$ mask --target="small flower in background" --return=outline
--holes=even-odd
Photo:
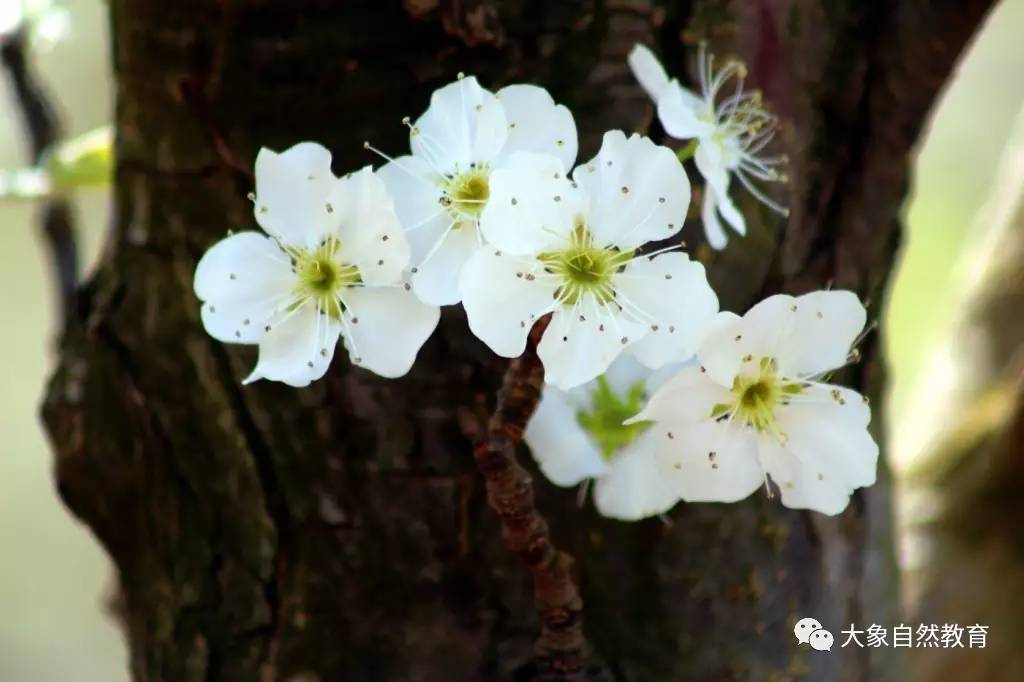
[[[316,143],[299,143],[280,154],[263,148],[256,159],[255,219],[268,235],[250,231],[234,234],[213,245],[198,263],[194,281],[195,293],[202,302],[201,315],[206,332],[220,341],[260,345],[257,365],[245,383],[264,378],[302,387],[325,374],[340,335],[354,363],[386,377],[402,376],[409,370],[418,351],[438,323],[439,308],[419,302],[402,278],[409,261],[409,247],[384,185],[368,167],[339,179],[331,173],[331,152]]]
[[[668,510],[679,500],[679,491],[671,480],[666,480],[655,459],[657,433],[645,423],[623,425],[624,420],[636,414],[653,391],[670,376],[678,364],[652,372],[627,355],[622,355],[613,363],[605,374],[590,382],[566,392],[550,385],[545,386],[540,404],[527,426],[524,438],[544,474],[556,485],[571,486],[594,479],[594,499],[597,509],[605,516],[630,521],[656,515]]]
[[[697,95],[669,77],[660,63],[648,48],[636,44],[627,59],[637,80],[657,105],[658,116],[666,132],[675,139],[694,139],[695,148],[685,148],[693,153],[698,168],[705,179],[702,217],[708,242],[715,249],[723,249],[729,240],[719,218],[719,213],[741,236],[746,233],[746,220],[728,196],[730,175],[734,176],[761,202],[783,215],[789,211],[758,188],[756,181],[784,181],[786,177],[777,170],[786,157],[769,157],[761,154],[773,137],[777,126],[777,119],[763,107],[760,92],[743,90],[746,67],[737,61],[729,61],[718,72],[714,70],[713,58],[702,43],[699,54],[701,94]],[[724,85],[735,77],[736,81],[732,94],[720,97]]]
[[[768,475],[779,488],[784,506],[811,509],[830,515],[839,513],[847,506],[852,490],[875,483],[878,448],[867,429],[871,415],[866,399],[854,391],[821,382],[822,376],[848,363],[865,324],[866,310],[854,294],[844,291],[819,291],[796,297],[777,295],[760,302],[742,317],[723,312],[703,341],[697,355],[700,366],[686,367],[657,391],[643,411],[626,423],[653,421],[662,473],[673,480],[683,500],[731,502],[747,497],[763,483],[768,489]]]
[[[558,157],[566,168],[572,168],[577,152],[577,134],[573,117],[567,108],[556,104],[545,89],[530,85],[511,85],[494,94],[481,87],[474,77],[460,77],[457,81],[434,92],[428,109],[410,128],[411,155],[393,159],[378,171],[396,201],[396,210],[406,230],[412,249],[412,286],[422,300],[438,305],[458,304],[460,297],[458,283],[462,265],[483,243],[477,224],[490,196],[490,177],[495,170],[505,167],[514,152],[522,151],[542,152]]]
[[[648,242],[669,239],[680,231],[689,200],[688,180],[673,152],[637,135],[627,138],[621,131],[606,132],[599,155],[567,177],[563,161],[547,155],[520,153],[491,175],[491,196],[480,223],[489,246],[473,255],[463,269],[461,280],[462,298],[471,330],[500,356],[515,357],[523,353],[528,333],[535,322],[550,312],[553,316],[538,346],[547,382],[567,391],[604,373],[615,358],[627,348],[650,369],[693,355],[702,331],[718,310],[717,298],[707,281],[703,267],[680,252],[637,255],[636,250]]]

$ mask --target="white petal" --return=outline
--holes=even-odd
[[[714,381],[696,366],[689,366],[682,369],[655,391],[646,405],[640,413],[626,422],[627,424],[646,421],[663,422],[678,425],[701,422],[709,419],[716,405],[729,403],[731,394],[727,389]]]
[[[710,247],[716,250],[723,250],[727,244],[728,238],[719,218],[717,208],[717,194],[710,185],[706,185],[703,192],[702,209],[702,221],[707,241]]]
[[[648,47],[638,44],[633,47],[627,58],[627,61],[634,76],[650,97],[656,102],[669,85],[669,78],[664,68]]]
[[[635,248],[647,242],[669,238],[678,233],[682,227],[690,199],[690,185],[683,167],[674,153],[666,147],[656,145],[647,138],[633,134],[628,140],[621,131],[610,131],[605,134],[600,152],[595,159],[575,170],[573,177],[587,195],[588,207],[586,214],[589,228],[599,245],[615,245],[627,249]]]
[[[706,106],[703,100],[673,80],[669,84],[657,101],[658,117],[669,136],[678,139],[702,138],[714,133],[714,125],[700,119],[699,115]]]
[[[852,490],[836,477],[830,476],[819,463],[802,461],[789,449],[782,446],[775,440],[766,440],[759,444],[761,458],[774,483],[779,487],[782,505],[795,509],[809,509],[828,515],[835,515],[844,510],[848,504]]]
[[[837,386],[816,386],[793,398],[789,404],[778,409],[779,426],[788,437],[788,448],[806,462],[820,461],[832,476],[837,476],[843,483],[851,488],[871,486],[875,482],[878,447],[867,430],[871,415],[869,407],[860,394],[853,390]]]
[[[711,321],[706,330],[697,352],[698,361],[709,377],[721,386],[731,389],[733,382],[741,367],[743,358],[747,352],[748,345],[742,343],[743,337],[742,318],[732,312],[722,311]]]
[[[699,170],[706,181],[717,193],[719,197],[728,196],[729,176],[723,160],[723,151],[720,144],[713,140],[702,140],[694,153],[694,160]]]
[[[552,304],[556,286],[546,279],[534,276],[534,271],[541,271],[540,263],[527,261],[508,254],[497,255],[495,248],[485,247],[477,251],[464,265],[460,281],[463,304],[471,331],[496,353],[504,357],[517,357],[524,351],[528,334],[534,323]]]
[[[559,246],[572,229],[576,217],[581,211],[581,194],[572,185],[560,160],[550,155],[521,152],[510,156],[505,166],[492,172],[489,179],[490,198],[481,215],[481,230],[486,240],[497,248],[514,254],[531,255],[554,249]]]
[[[520,151],[527,151],[549,154],[559,158],[565,169],[571,169],[575,163],[578,143],[576,126],[572,114],[565,106],[556,104],[550,94],[543,88],[532,85],[517,84],[508,86],[498,92],[497,96],[503,106],[508,125],[508,135],[501,157]]]
[[[716,197],[717,209],[738,234],[742,235],[746,235],[746,224],[743,216],[728,195],[721,195]]]
[[[577,421],[577,408],[567,400],[567,394],[548,384],[544,389],[541,401],[526,427],[524,438],[540,468],[548,479],[560,486],[572,486],[584,480],[602,475],[608,470],[600,451]]]
[[[211,336],[225,342],[256,343],[263,336],[265,327],[275,314],[275,308],[283,307],[290,303],[296,280],[291,270],[289,259],[272,239],[251,230],[230,236],[211,247],[203,256],[197,266],[194,278],[194,291],[203,304],[201,314],[204,327]]]
[[[449,230],[443,231],[424,258],[416,264],[411,280],[414,291],[420,299],[433,305],[453,305],[461,300],[459,281],[462,269],[467,261],[480,247],[480,240],[475,223],[463,222]]]
[[[433,93],[429,108],[416,122],[409,139],[413,154],[422,158],[435,168],[447,172],[453,171],[458,167],[463,170],[472,162],[489,162],[496,157],[504,145],[508,134],[507,123],[502,105],[494,95],[480,86],[475,77],[466,77],[444,86]]]
[[[792,377],[814,375],[845,364],[850,346],[864,327],[867,312],[855,295],[847,291],[820,291],[798,297],[774,295],[762,300],[748,311],[741,320],[709,332],[698,353],[701,362],[718,381],[731,381],[741,364],[740,358],[748,354],[756,358],[775,357],[781,374]]]
[[[667,478],[657,460],[656,452],[657,430],[650,429],[639,436],[637,440],[614,454],[606,473],[596,481],[594,497],[596,507],[605,516],[627,521],[633,521],[663,513],[675,505],[680,498],[678,487],[671,478]]]
[[[414,156],[404,156],[387,163],[377,171],[377,175],[385,184],[393,200],[395,210],[405,230],[413,252],[413,259],[421,259],[430,247],[421,237],[424,233],[438,234],[452,222],[448,210],[440,204],[442,193],[438,176],[425,161]]]
[[[263,147],[258,154],[255,165],[256,198],[254,204],[254,214],[257,222],[268,233],[293,246],[312,247],[320,242],[330,223],[325,207],[336,181],[331,169],[331,154],[327,149],[316,143],[305,142],[294,145],[280,154]]]
[[[654,369],[671,362],[679,362],[690,358],[696,351],[703,334],[718,311],[718,299],[707,280],[703,265],[690,259],[681,251],[662,254],[653,259],[641,258],[630,263],[624,272],[615,277],[615,285],[620,303],[626,304],[626,309],[650,327],[650,332],[630,349],[643,364]]]
[[[670,423],[658,423],[652,428],[657,438],[657,456],[664,475],[672,481],[683,499],[690,502],[735,502],[748,496],[764,483],[764,474],[758,459],[755,439],[752,430],[713,420],[686,425],[682,430]]]
[[[704,140],[699,145],[695,153],[695,162],[706,181],[704,210],[703,217],[707,224],[709,209],[709,200],[726,221],[741,235],[746,235],[746,224],[744,218],[728,195],[729,174],[723,159],[724,152],[721,145],[713,140]],[[715,228],[706,226],[706,230],[709,234],[709,242],[715,248],[721,248],[711,242],[710,234]],[[721,230],[720,224],[716,229]]]
[[[720,314],[707,333],[698,352],[699,360],[706,368],[710,376],[724,385],[731,386],[734,378],[740,372],[751,374],[758,372],[760,358],[775,358],[783,375],[789,374],[783,361],[790,356],[792,336],[796,319],[793,297],[786,295],[773,295],[757,303],[741,319],[730,313]],[[748,356],[752,358],[753,362],[743,361]]]
[[[650,396],[675,376],[678,372],[687,367],[697,368],[698,364],[695,356],[684,362],[673,362],[666,364],[655,370],[648,370],[648,375],[645,382],[647,395]]]
[[[621,396],[626,395],[636,384],[646,384],[646,381],[652,373],[650,369],[639,363],[633,355],[628,353],[623,353],[611,364],[603,376],[609,387],[616,395]]]
[[[357,266],[363,283],[373,286],[399,283],[410,258],[410,248],[390,195],[383,181],[373,173],[371,167],[367,166],[338,180],[332,193],[328,211],[335,222],[333,226],[341,241],[342,254],[348,262]]]
[[[330,316],[320,314],[312,302],[307,302],[295,310],[284,314],[282,318],[273,322],[271,330],[265,334],[259,343],[259,355],[257,365],[243,383],[247,384],[263,378],[285,383],[297,387],[305,386],[324,375],[332,359],[340,330],[340,323]]]
[[[791,335],[779,351],[779,368],[787,373],[806,376],[818,374],[844,365],[853,343],[864,329],[866,321],[866,310],[857,296],[850,291],[838,290],[812,292],[795,298],[792,302],[796,307]]]
[[[347,305],[344,341],[354,364],[370,370],[383,377],[392,378],[403,376],[411,368],[420,349],[436,327],[440,313],[439,308],[422,302],[402,285],[393,287],[370,287],[350,289],[344,297]]]
[[[641,337],[648,330],[645,326],[632,321],[606,307],[601,307],[588,296],[580,301],[577,306],[564,305],[555,311],[538,347],[538,354],[545,368],[545,381],[562,389],[567,390],[585,383],[604,373],[614,360],[633,340]]]

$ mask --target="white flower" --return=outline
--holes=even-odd
[[[594,501],[599,511],[606,516],[623,520],[635,520],[659,514],[671,508],[679,499],[679,491],[672,481],[666,481],[655,459],[657,435],[647,424],[622,425],[625,419],[635,414],[653,391],[670,376],[676,365],[652,372],[627,354],[617,359],[604,374],[595,380],[566,392],[549,385],[545,386],[540,404],[527,426],[524,437],[542,471],[554,483],[561,486],[571,486],[595,478]]]
[[[702,43],[699,54],[701,94],[697,95],[666,75],[665,70],[648,48],[636,44],[628,58],[628,63],[641,85],[656,103],[659,118],[666,132],[676,139],[692,139],[696,140],[695,161],[706,182],[702,210],[702,217],[708,242],[715,249],[723,249],[728,239],[719,219],[719,214],[741,235],[746,234],[746,224],[743,216],[727,195],[731,173],[758,199],[777,212],[787,216],[788,210],[767,196],[756,186],[755,181],[784,181],[785,177],[776,169],[786,158],[761,156],[761,152],[774,136],[777,119],[762,107],[760,92],[742,90],[746,69],[742,63],[730,60],[718,73],[713,70],[713,60]],[[716,103],[723,86],[735,75],[737,82],[733,92]]]
[[[406,229],[412,249],[413,289],[422,300],[439,305],[459,303],[458,279],[463,264],[483,243],[477,224],[490,195],[489,180],[493,171],[505,167],[512,154],[519,151],[543,152],[558,157],[567,169],[572,167],[577,153],[577,134],[572,115],[566,107],[556,104],[545,89],[530,85],[511,85],[494,94],[481,87],[474,76],[460,79],[434,92],[428,110],[411,126],[410,141],[412,155],[394,159],[377,171],[395,198],[397,212]]]
[[[405,374],[439,319],[439,308],[419,302],[402,278],[409,259],[409,247],[384,185],[368,167],[339,179],[331,173],[331,153],[316,143],[297,144],[281,154],[262,148],[256,161],[255,219],[268,235],[253,231],[231,235],[211,247],[200,261],[195,272],[194,289],[202,303],[201,318],[208,333],[220,341],[259,345],[259,361],[245,383],[264,378],[302,387],[325,374],[340,334],[354,363],[389,378]]]
[[[845,291],[818,291],[798,297],[775,295],[757,304],[744,317],[722,312],[698,350],[699,367],[685,368],[657,391],[646,408],[630,421],[654,421],[659,461],[665,476],[673,479],[683,500],[730,502],[746,498],[770,477],[780,490],[783,504],[792,508],[806,508],[833,515],[845,509],[853,489],[874,484],[878,449],[867,429],[871,414],[866,399],[854,391],[820,382],[820,377],[845,364],[865,325],[866,311],[855,295]]]
[[[599,155],[568,178],[562,161],[550,156],[521,152],[491,176],[491,196],[481,220],[482,231],[490,246],[475,253],[464,267],[461,279],[462,298],[471,330],[500,356],[513,357],[522,354],[531,326],[548,312],[553,315],[538,348],[547,381],[566,391],[598,377],[627,346],[650,369],[691,356],[702,331],[718,309],[717,298],[707,282],[703,266],[679,252],[637,256],[636,249],[647,242],[672,238],[681,228],[689,200],[687,176],[672,151],[636,134],[628,139],[619,130],[606,133]]]

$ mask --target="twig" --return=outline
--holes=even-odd
[[[61,137],[57,116],[48,96],[36,80],[28,63],[26,46],[27,38],[26,28],[22,27],[0,37],[0,53],[5,68],[10,78],[31,145],[32,163],[40,164],[48,150]],[[56,277],[57,293],[63,327],[66,328],[74,316],[75,294],[78,282],[78,250],[70,205],[64,197],[54,196],[44,202],[41,225]]]
[[[582,601],[572,574],[574,559],[553,545],[547,523],[535,506],[531,477],[517,462],[515,447],[521,440],[526,424],[539,402],[543,383],[543,368],[536,353],[536,342],[545,325],[538,324],[523,355],[511,362],[498,395],[497,406],[488,423],[485,437],[478,439],[474,452],[476,463],[486,482],[488,502],[502,520],[504,538],[509,549],[520,557],[532,573],[536,606],[541,620],[541,633],[534,648],[541,680],[576,680],[582,676],[586,655],[586,644],[582,629]]]

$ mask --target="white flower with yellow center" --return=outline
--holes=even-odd
[[[402,277],[409,260],[409,247],[383,183],[367,167],[339,179],[332,174],[329,150],[309,142],[295,145],[281,154],[263,148],[256,159],[254,207],[256,221],[267,234],[250,231],[230,235],[210,248],[197,265],[193,287],[202,304],[201,317],[208,334],[221,341],[260,345],[257,365],[245,383],[264,378],[302,387],[325,374],[340,335],[354,363],[389,378],[405,374],[439,319],[439,308],[420,302]]]
[[[783,504],[792,508],[806,508],[832,515],[844,510],[854,489],[875,483],[878,448],[868,431],[871,413],[866,399],[855,391],[821,382],[823,376],[848,362],[865,325],[866,311],[855,295],[845,291],[820,291],[796,297],[777,294],[757,304],[742,317],[722,312],[696,354],[700,365],[683,369],[658,390],[643,411],[626,423],[654,421],[659,465],[684,500],[731,502],[747,497],[763,483],[771,494],[767,476],[778,486]]]
[[[511,85],[494,94],[481,87],[474,77],[461,77],[456,81],[434,92],[428,109],[410,128],[411,155],[393,159],[377,172],[389,187],[412,248],[412,286],[422,300],[438,305],[457,304],[460,299],[458,283],[462,265],[483,244],[478,221],[491,195],[490,176],[506,165],[513,154],[520,151],[542,152],[558,157],[566,168],[571,168],[577,155],[577,132],[569,109],[555,103],[545,89],[530,85]]]
[[[672,151],[637,135],[627,138],[621,131],[606,132],[599,155],[567,177],[563,161],[547,155],[520,153],[490,176],[491,196],[480,223],[489,246],[473,255],[463,269],[461,280],[462,297],[471,330],[497,354],[514,358],[524,351],[528,333],[535,322],[550,312],[552,317],[538,347],[547,382],[567,391],[601,375],[622,351],[628,349],[645,365],[652,369],[693,355],[702,331],[718,310],[717,298],[707,282],[703,266],[679,252],[637,255],[637,249],[648,242],[669,239],[680,231],[690,197],[686,175]]]
[[[556,485],[571,486],[593,480],[595,506],[604,516],[631,521],[659,514],[671,508],[679,499],[679,490],[664,478],[655,458],[657,435],[646,423],[624,425],[623,421],[635,414],[654,390],[670,376],[675,365],[652,372],[628,355],[622,355],[610,366],[607,372],[594,380],[567,392],[550,385],[545,386],[541,400],[525,431],[524,438],[544,474]]]
[[[766,156],[761,153],[774,136],[778,119],[763,107],[760,92],[743,90],[746,68],[741,62],[729,61],[718,72],[714,70],[713,58],[702,43],[699,53],[701,95],[696,94],[669,77],[658,60],[648,48],[636,44],[627,59],[635,76],[650,97],[656,102],[659,119],[669,136],[679,139],[692,139],[694,147],[685,148],[680,154],[693,153],[697,165],[706,182],[702,208],[702,217],[708,242],[715,249],[725,248],[728,238],[719,218],[719,214],[741,235],[746,233],[746,220],[728,196],[730,175],[735,176],[757,199],[781,214],[788,215],[787,209],[767,196],[757,185],[757,181],[784,181],[785,177],[777,168],[785,162],[785,157]],[[721,97],[723,86],[735,77],[736,84],[731,94]]]

